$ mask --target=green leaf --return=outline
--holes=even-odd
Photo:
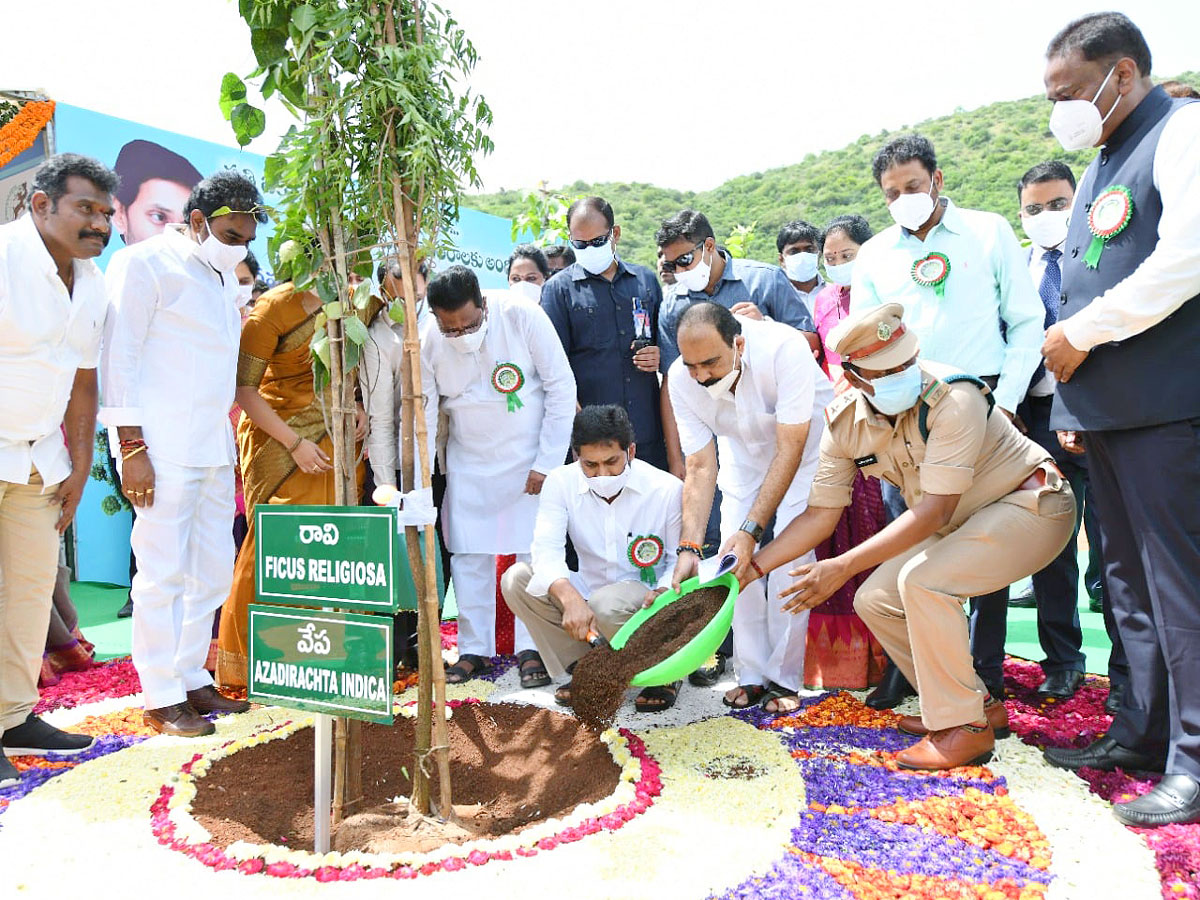
[[[310,6],[306,4],[297,7],[292,11],[291,22],[294,27],[302,33],[306,33],[313,29],[317,22],[317,12]]]
[[[330,364],[330,344],[328,335],[322,330],[314,331],[314,336],[310,345],[310,349],[314,358],[322,363],[328,372]]]
[[[224,118],[229,121],[234,107],[246,100],[247,96],[247,90],[242,78],[231,72],[224,75],[221,84],[219,104]]]
[[[320,274],[317,280],[317,293],[320,298],[327,303],[338,300],[339,294],[337,282],[336,278],[332,272],[326,270]]]
[[[231,214],[233,211],[229,206],[225,205],[214,210],[209,216],[209,218],[215,218]]]
[[[325,329],[328,321],[328,317],[323,310],[317,313],[314,321],[315,325],[315,329],[321,330]]]
[[[366,325],[357,316],[349,316],[343,322],[344,334],[348,341],[360,346],[366,342],[368,338],[368,330]]]
[[[361,345],[348,341],[343,343],[343,372],[349,374],[357,365],[361,357]],[[356,319],[350,319],[346,322],[359,321]]]
[[[362,280],[355,288],[352,295],[352,302],[355,309],[361,310],[366,308],[370,300],[371,292],[371,283],[367,280]]]
[[[231,120],[236,138],[240,146],[245,146],[264,132],[266,122],[265,113],[261,110],[246,103],[241,103],[233,108],[231,115]]]
[[[287,56],[287,45],[288,35],[285,29],[279,28],[254,28],[251,34],[251,46],[257,61],[261,66],[268,67],[282,62]]]
[[[339,300],[335,300],[326,303],[323,308],[324,313],[329,320],[339,320],[343,318],[344,312],[343,303]],[[320,283],[318,281],[318,290]]]
[[[394,323],[402,325],[405,320],[405,308],[402,301],[397,300],[390,304],[388,311],[389,319]]]

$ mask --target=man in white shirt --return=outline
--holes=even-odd
[[[576,415],[570,443],[579,460],[559,467],[547,476],[540,497],[529,564],[518,563],[505,573],[500,587],[507,604],[532,634],[550,675],[558,678],[589,650],[589,639],[598,634],[609,640],[633,614],[671,582],[681,530],[683,483],[677,478],[635,458],[635,435],[629,418],[622,406],[587,406]],[[679,684],[644,689],[636,701],[637,711],[654,712],[673,707]],[[579,557],[579,572],[570,572],[566,562],[566,540],[569,535]],[[557,701],[570,705],[570,683],[556,690]]]
[[[118,433],[124,492],[138,511],[131,540],[139,565],[133,586],[133,657],[143,688],[146,723],[163,734],[192,737],[210,734],[216,729],[202,714],[245,711],[249,704],[221,696],[204,668],[214,614],[229,593],[233,567],[234,467],[236,451],[228,414],[233,403],[240,330],[236,268],[266,217],[255,183],[232,168],[210,176],[195,186],[185,208],[185,223],[115,253],[106,272],[112,308],[106,346],[103,421]]]
[[[98,161],[74,154],[61,154],[48,160],[34,178],[29,214],[0,228],[0,467],[0,743],[8,754],[76,753],[92,745],[90,736],[63,733],[32,715],[38,697],[37,681],[46,639],[58,560],[59,536],[71,522],[91,468],[98,391],[96,372],[106,307],[103,276],[91,259],[101,254],[111,235],[112,196],[120,180]],[[17,781],[17,769],[0,752],[0,788]]]
[[[784,324],[737,317],[718,303],[700,302],[685,309],[677,327],[680,356],[672,365],[667,383],[686,461],[680,553],[672,581],[674,587],[697,572],[702,540],[715,486],[721,487],[722,554],[736,553],[740,578],[751,568],[753,551],[773,516],[777,533],[806,508],[808,492],[816,470],[823,422],[820,413],[833,396],[832,386],[817,367],[803,334]],[[734,659],[740,684],[725,695],[726,704],[737,709],[761,702],[769,712],[789,712],[797,707],[796,691],[801,687],[808,617],[783,613],[778,594],[786,583],[786,574],[759,579],[738,597],[734,617]]]
[[[776,242],[780,266],[784,271],[808,313],[815,320],[814,300],[817,295],[826,285],[818,269],[820,230],[810,223],[802,220],[796,220],[782,226],[777,236]]]
[[[459,660],[446,671],[449,682],[459,683],[487,672],[495,652],[496,554],[514,554],[527,563],[539,493],[546,475],[561,464],[567,453],[577,390],[568,360],[551,322],[540,306],[510,292],[482,293],[473,271],[455,264],[429,282],[426,300],[434,321],[421,340],[422,384],[427,415],[438,409],[448,416],[443,534],[451,554],[451,574],[458,611]],[[517,621],[513,633],[523,687],[548,685],[550,678],[527,630]]]

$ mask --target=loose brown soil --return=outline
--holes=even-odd
[[[455,820],[446,824],[408,814],[406,798],[411,792],[415,720],[404,716],[393,726],[365,725],[363,729],[363,813],[347,818],[334,834],[334,849],[376,852],[426,851],[440,845],[513,832],[542,819],[562,817],[579,804],[598,800],[614,792],[621,772],[604,744],[572,717],[529,706],[509,704],[468,704],[455,709],[449,723]],[[313,729],[304,729],[289,737],[248,748],[214,763],[208,774],[198,780],[192,815],[212,834],[212,843],[224,847],[239,840],[313,850]],[[439,794],[435,769],[433,795]]]
[[[673,602],[645,621],[630,637],[623,648],[618,651],[606,646],[597,647],[580,659],[573,673],[571,683],[571,700],[574,711],[589,728],[598,732],[611,725],[632,679],[638,673],[664,660],[687,644],[717,613],[727,598],[727,589],[718,587],[709,587],[694,591]]]

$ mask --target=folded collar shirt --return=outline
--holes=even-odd
[[[680,538],[683,484],[679,479],[635,458],[630,464],[630,476],[623,490],[610,504],[590,490],[578,461],[558,468],[548,474],[541,491],[531,551],[532,578],[528,588],[532,595],[545,596],[554,582],[566,577],[585,598],[609,584],[642,581],[642,570],[632,563],[630,550],[638,538],[655,538],[662,544],[663,555],[652,567],[655,586],[669,587],[676,563],[676,549]],[[568,534],[580,559],[578,573],[572,573],[565,563],[565,545]]]
[[[240,332],[236,281],[231,272],[222,277],[199,254],[199,245],[180,231],[170,228],[160,234],[119,251],[110,260],[106,274],[111,311],[107,327],[102,376],[104,400],[100,418],[108,427],[141,426],[150,455],[183,466],[208,467],[234,464],[236,455],[228,413],[234,401]]]
[[[1040,362],[1045,309],[1029,277],[1027,258],[1006,218],[993,213],[959,208],[948,199],[943,219],[921,241],[899,225],[890,226],[863,245],[855,262],[850,313],[891,302],[903,304],[905,324],[919,335],[921,357],[979,376],[1000,375],[995,397],[1001,408],[1015,412]],[[934,251],[949,258],[949,273],[944,284],[944,296],[939,296],[934,287],[918,284],[911,275],[914,264]]]
[[[77,370],[97,367],[107,305],[103,274],[91,260],[74,260],[74,290],[69,294],[30,214],[0,227],[0,409],[0,480],[21,484],[28,483],[32,468],[36,468],[46,486],[57,484],[70,475],[71,465],[61,428]]]
[[[733,392],[715,398],[688,373],[681,358],[675,361],[669,373],[668,386],[685,457],[701,451],[716,437],[720,439],[718,481],[721,490],[739,498],[750,498],[757,492],[777,451],[777,425],[812,423],[803,456],[785,500],[789,504],[803,501],[816,468],[825,406],[833,399],[832,385],[817,366],[804,336],[793,328],[776,322],[761,322],[738,317],[746,343],[741,358],[742,373]]]

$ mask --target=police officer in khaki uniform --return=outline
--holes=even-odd
[[[831,333],[829,343],[841,357],[852,388],[826,409],[827,427],[807,510],[753,558],[764,573],[799,557],[831,535],[850,497],[856,471],[886,480],[901,489],[909,510],[870,539],[840,556],[795,568],[784,609],[798,613],[821,604],[855,574],[875,569],[855,594],[855,609],[920,695],[921,715],[901,718],[900,729],[925,738],[898,756],[899,765],[914,769],[943,769],[984,762],[990,757],[997,731],[1005,737],[1009,723],[1002,703],[989,697],[973,666],[963,601],[996,590],[1041,569],[1056,556],[1073,533],[1075,498],[1048,454],[1018,431],[1003,414],[994,414],[986,385],[951,368],[917,359],[917,337],[902,324],[903,306],[893,303],[852,314]]]

